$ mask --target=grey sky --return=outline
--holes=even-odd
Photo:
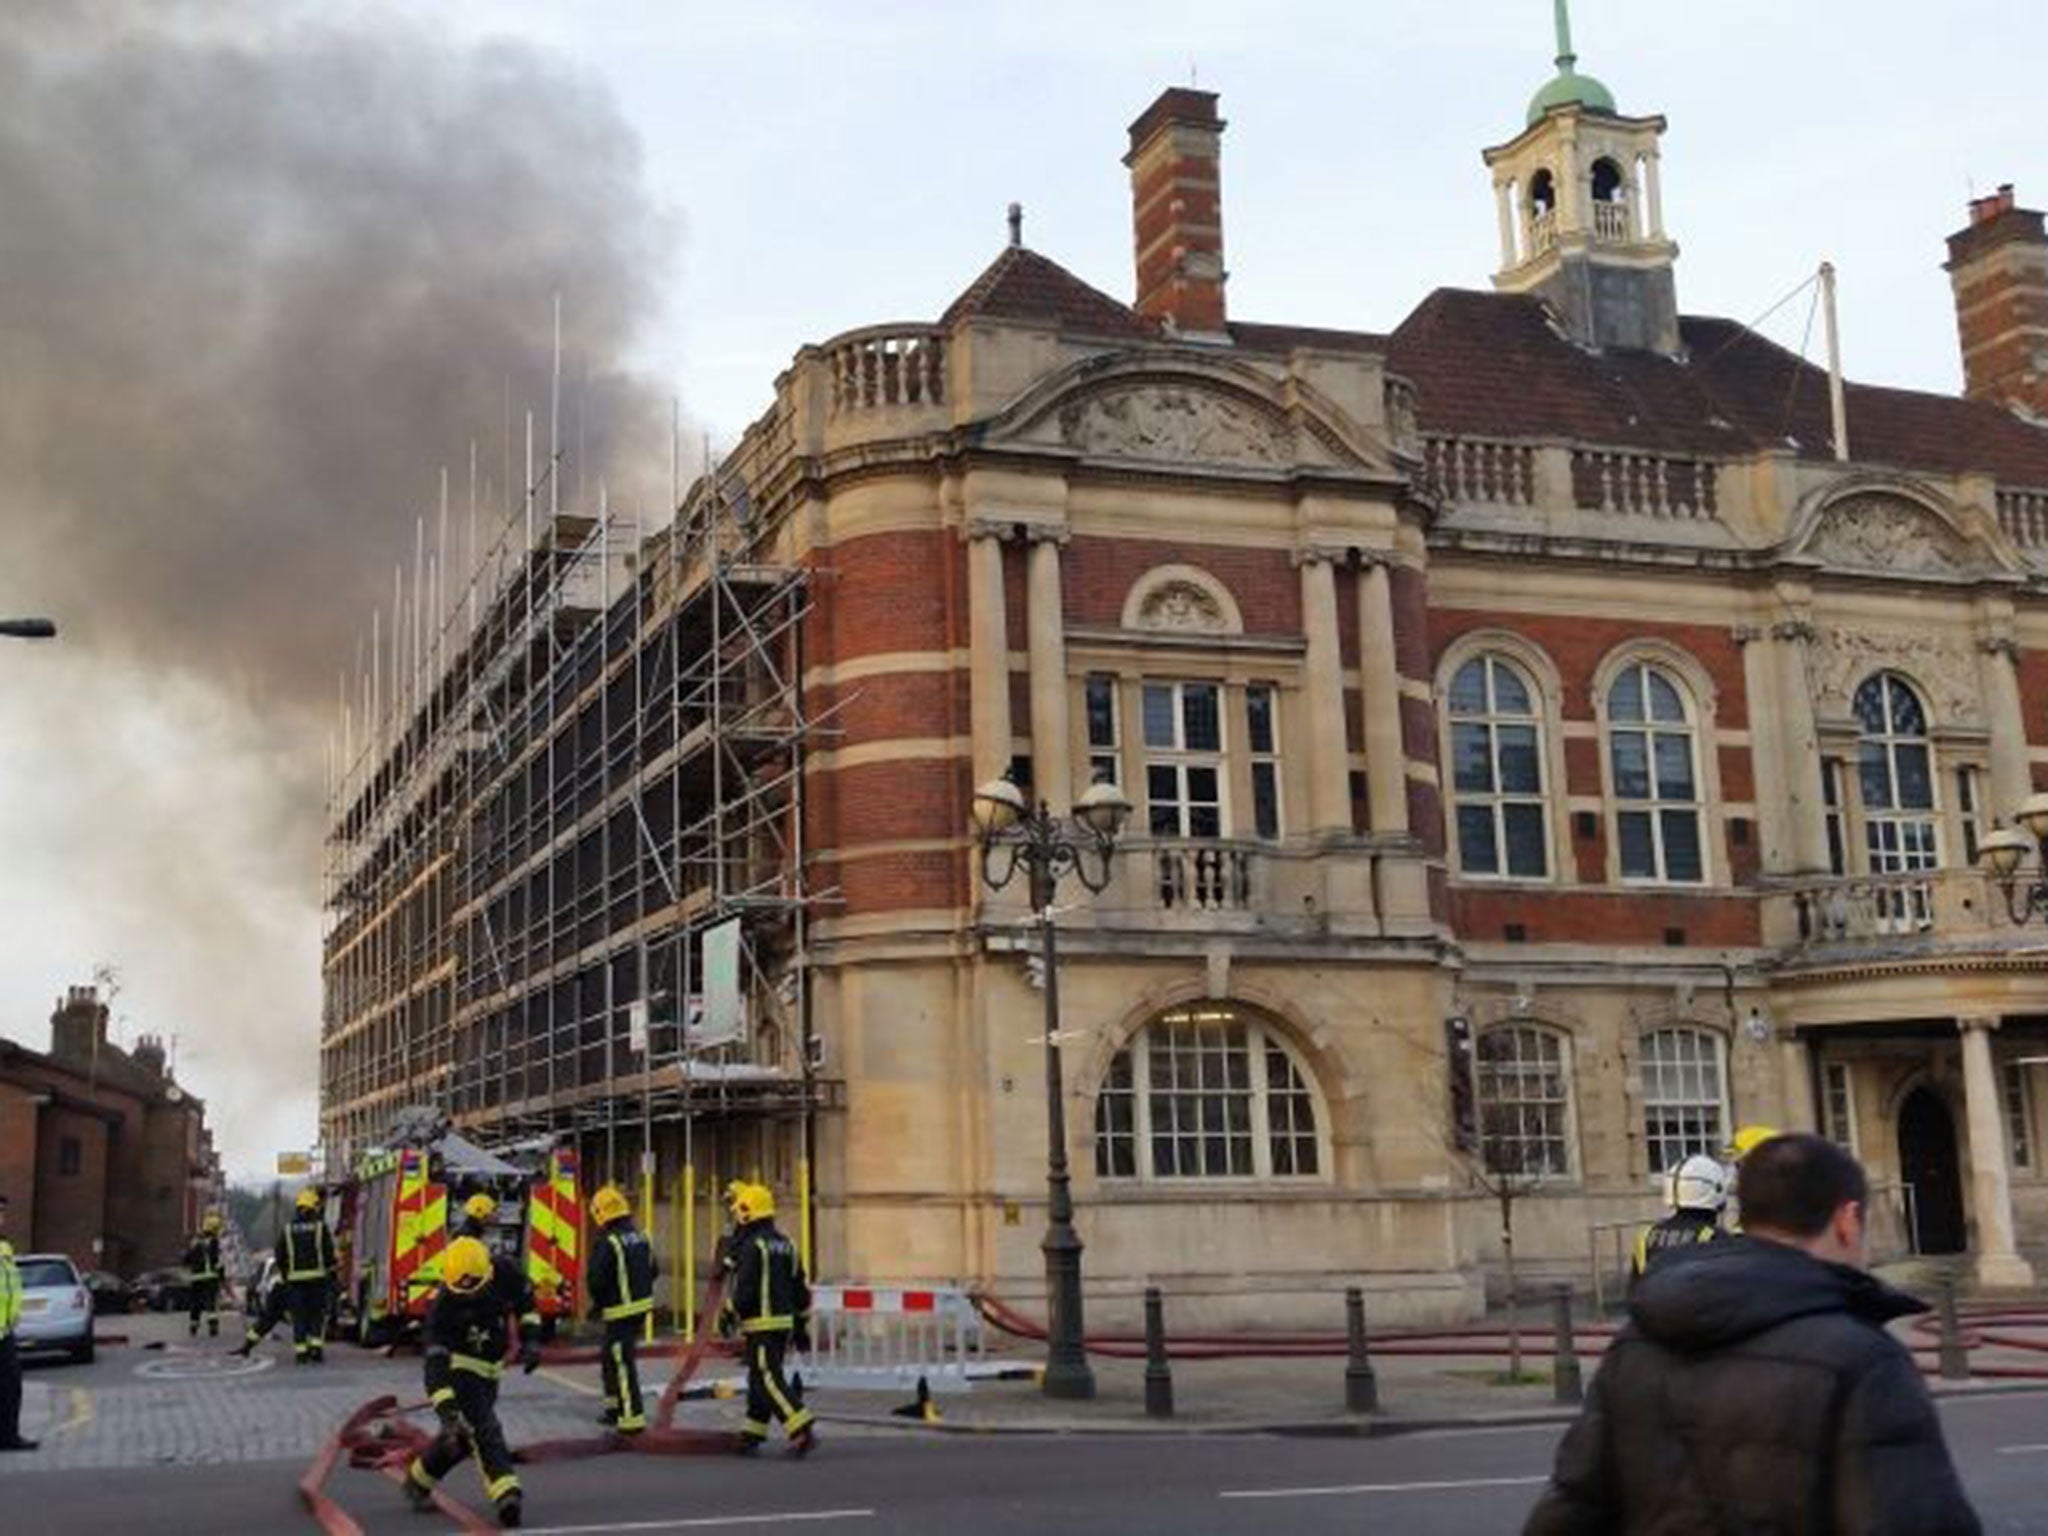
[[[1436,285],[1484,286],[1495,261],[1494,211],[1479,149],[1512,136],[1552,66],[1548,0],[1227,4],[1180,0],[667,3],[638,0],[471,0],[386,11],[295,0],[24,0],[0,76],[36,50],[93,78],[110,118],[159,161],[88,155],[29,108],[0,109],[0,207],[32,190],[65,217],[0,231],[0,332],[31,340],[0,363],[17,450],[0,478],[0,613],[58,610],[67,634],[57,647],[0,646],[0,1032],[39,1045],[52,998],[103,960],[122,968],[128,1025],[178,1036],[187,1080],[210,1100],[236,1172],[311,1136],[317,1024],[319,774],[332,686],[402,558],[438,463],[462,464],[472,432],[494,458],[508,379],[521,403],[544,403],[545,294],[565,290],[576,357],[603,385],[595,426],[619,484],[652,494],[666,479],[665,445],[644,440],[650,402],[674,390],[697,429],[727,443],[763,406],[795,347],[857,325],[932,316],[998,252],[1011,199],[1025,203],[1027,242],[1119,297],[1132,283],[1123,129],[1163,86],[1190,80],[1222,93],[1229,304],[1239,318],[1388,329]],[[2028,3],[1576,1],[1579,64],[1611,86],[1623,111],[1666,113],[1665,196],[1685,309],[1751,319],[1831,257],[1841,270],[1846,363],[1859,379],[1951,390],[1959,373],[1942,249],[1970,194],[2013,179],[2024,203],[2048,202],[2040,87],[2048,9]],[[260,91],[200,90],[183,39],[226,18]],[[392,97],[368,112],[335,83],[382,78]],[[1803,302],[1765,328],[1797,347]],[[105,383],[139,379],[127,408]]]

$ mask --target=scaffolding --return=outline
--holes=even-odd
[[[771,558],[744,483],[729,474],[703,477],[670,524],[650,534],[600,500],[593,514],[555,508],[554,463],[543,512],[536,480],[453,602],[440,588],[435,562],[416,554],[413,609],[395,598],[390,665],[378,659],[354,690],[368,728],[359,732],[344,683],[339,762],[330,770],[321,1132],[331,1167],[373,1145],[401,1104],[433,1103],[468,1133],[498,1142],[573,1136],[608,1177],[624,1177],[629,1149],[652,1178],[660,1127],[677,1126],[675,1165],[690,1167],[696,1122],[748,1123],[752,1146],[725,1159],[784,1177],[809,1144],[809,1111],[820,1101],[806,964],[809,912],[833,894],[807,888],[804,840],[805,744],[829,726],[804,714],[801,664],[812,572]],[[738,922],[746,1029],[734,1042],[703,1044],[695,1028],[707,932],[735,918]]]

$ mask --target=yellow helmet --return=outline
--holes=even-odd
[[[616,1186],[606,1185],[598,1190],[591,1202],[590,1208],[593,1218],[601,1225],[608,1225],[630,1214],[630,1205],[626,1197]]]
[[[490,1279],[493,1267],[490,1253],[481,1240],[471,1237],[462,1237],[451,1242],[442,1255],[440,1273],[443,1283],[451,1290],[461,1294],[474,1293]]]
[[[464,1203],[463,1208],[466,1215],[478,1221],[487,1221],[495,1215],[498,1208],[498,1201],[491,1194],[481,1192],[471,1195]]]
[[[747,1181],[739,1179],[733,1179],[725,1186],[724,1197],[728,1211],[737,1218],[738,1207],[742,1199],[749,1191],[751,1187]]]
[[[314,1211],[321,1205],[321,1192],[316,1188],[309,1186],[300,1190],[296,1198],[296,1208],[301,1211]]]
[[[202,1229],[205,1233],[212,1234],[218,1233],[222,1228],[222,1217],[217,1213],[209,1213],[203,1218]]]
[[[743,1224],[774,1217],[776,1213],[775,1199],[772,1191],[767,1185],[749,1183],[733,1199],[733,1214],[736,1222]]]
[[[1731,1161],[1739,1161],[1763,1142],[1783,1134],[1776,1128],[1759,1124],[1753,1124],[1738,1128],[1724,1152],[1724,1157]]]

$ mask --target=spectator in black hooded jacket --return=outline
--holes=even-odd
[[[1608,1349],[1579,1417],[1559,1447],[1551,1484],[1530,1515],[1524,1536],[1565,1536],[1654,1531],[1660,1536],[1719,1536],[1736,1531],[1847,1536],[1973,1536],[1981,1530],[1953,1467],[1930,1399],[1909,1352],[1886,1332],[1886,1322],[1927,1308],[1863,1272],[1865,1175],[1854,1159],[1831,1142],[1802,1133],[1772,1138],[1748,1154],[1738,1177],[1743,1235],[1707,1245],[1646,1275],[1630,1302],[1631,1322]]]

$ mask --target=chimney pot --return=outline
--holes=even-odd
[[[1225,124],[1216,113],[1217,94],[1177,86],[1164,91],[1129,128],[1129,151],[1123,159],[1132,176],[1137,310],[1179,334],[1227,339],[1220,184],[1220,137]]]

